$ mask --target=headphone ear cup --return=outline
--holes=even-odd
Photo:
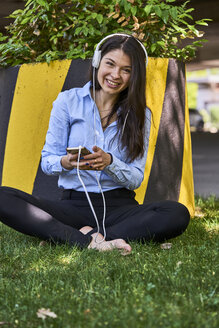
[[[101,57],[101,51],[99,50],[95,50],[94,55],[92,61],[92,65],[94,68],[98,68],[100,63]]]

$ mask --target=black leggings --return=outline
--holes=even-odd
[[[56,243],[67,243],[81,247],[86,247],[92,239],[91,234],[97,231],[96,223],[84,193],[71,190],[65,190],[61,200],[53,201],[36,197],[15,189],[7,187],[0,187],[0,218],[3,223],[22,233],[29,235],[38,237],[44,240],[50,240]],[[134,198],[135,193],[123,188],[110,191],[104,193],[107,207],[105,226],[107,235],[106,240],[121,238],[127,241],[149,241],[151,240],[159,242],[178,236],[184,231],[188,225],[190,218],[189,212],[185,206],[177,202],[171,201],[163,201],[139,205]],[[89,193],[101,227],[100,231],[103,235],[102,223],[103,209],[102,195],[98,193]],[[78,230],[87,225],[93,227],[92,233],[85,235]]]

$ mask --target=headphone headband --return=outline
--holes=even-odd
[[[116,34],[111,34],[102,39],[97,45],[96,47],[92,61],[92,65],[94,68],[98,68],[101,60],[101,50],[99,50],[99,48],[105,41],[106,40],[114,36],[120,36],[133,37],[127,34],[121,33],[114,33]],[[139,40],[135,38],[135,39],[141,46],[145,54],[146,60],[146,67],[148,63],[148,57],[147,52],[144,46]]]

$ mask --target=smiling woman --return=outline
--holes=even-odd
[[[189,212],[185,206],[175,201],[163,200],[139,205],[135,198],[134,190],[140,186],[144,178],[145,166],[148,150],[151,125],[151,112],[146,106],[145,92],[147,59],[146,52],[138,40],[128,35],[118,34],[109,36],[105,42],[101,42],[100,53],[100,61],[91,67],[93,72],[91,80],[81,88],[74,88],[60,93],[54,102],[45,144],[42,151],[42,170],[49,175],[55,175],[59,177],[58,184],[62,191],[62,200],[54,201],[34,196],[13,188],[5,187],[0,187],[0,215],[2,222],[19,231],[46,240],[102,250],[120,249],[126,253],[132,252],[128,241],[138,241],[145,242],[153,240],[159,242],[178,236],[185,230],[189,222]],[[73,154],[65,150],[69,147],[78,147],[78,154]],[[91,153],[87,155],[80,156],[82,146],[86,147]]]

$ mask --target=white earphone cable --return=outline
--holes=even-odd
[[[88,193],[85,185],[80,175],[79,164],[80,160],[81,150],[82,146],[79,146],[78,158],[77,163],[77,172],[78,178],[81,183],[83,187],[89,204],[95,219],[97,227],[97,236],[96,234],[95,241],[96,243],[100,243],[104,241],[106,237],[105,223],[106,209],[105,199],[103,193],[103,191],[102,193],[104,202],[104,206],[103,221],[103,228],[104,236],[102,240],[98,241],[97,242],[97,237],[100,232],[99,222],[98,221],[97,216],[92,204],[90,197]],[[98,184],[102,192],[102,188],[101,187],[99,183],[98,178],[97,180]]]
[[[104,194],[100,183],[97,174],[96,170],[95,172],[96,179],[99,189],[100,189],[103,201],[104,212],[103,213],[103,219],[102,223],[104,236],[102,240],[99,243],[103,242],[105,240],[106,236],[105,222],[106,214],[106,203]],[[94,145],[97,145],[96,125],[96,111],[95,106],[96,102],[95,85],[95,67],[93,70],[93,99],[94,101],[93,106],[94,124]],[[96,238],[97,240],[98,233],[95,239],[95,242],[97,242]],[[99,224],[98,225],[99,227]]]

